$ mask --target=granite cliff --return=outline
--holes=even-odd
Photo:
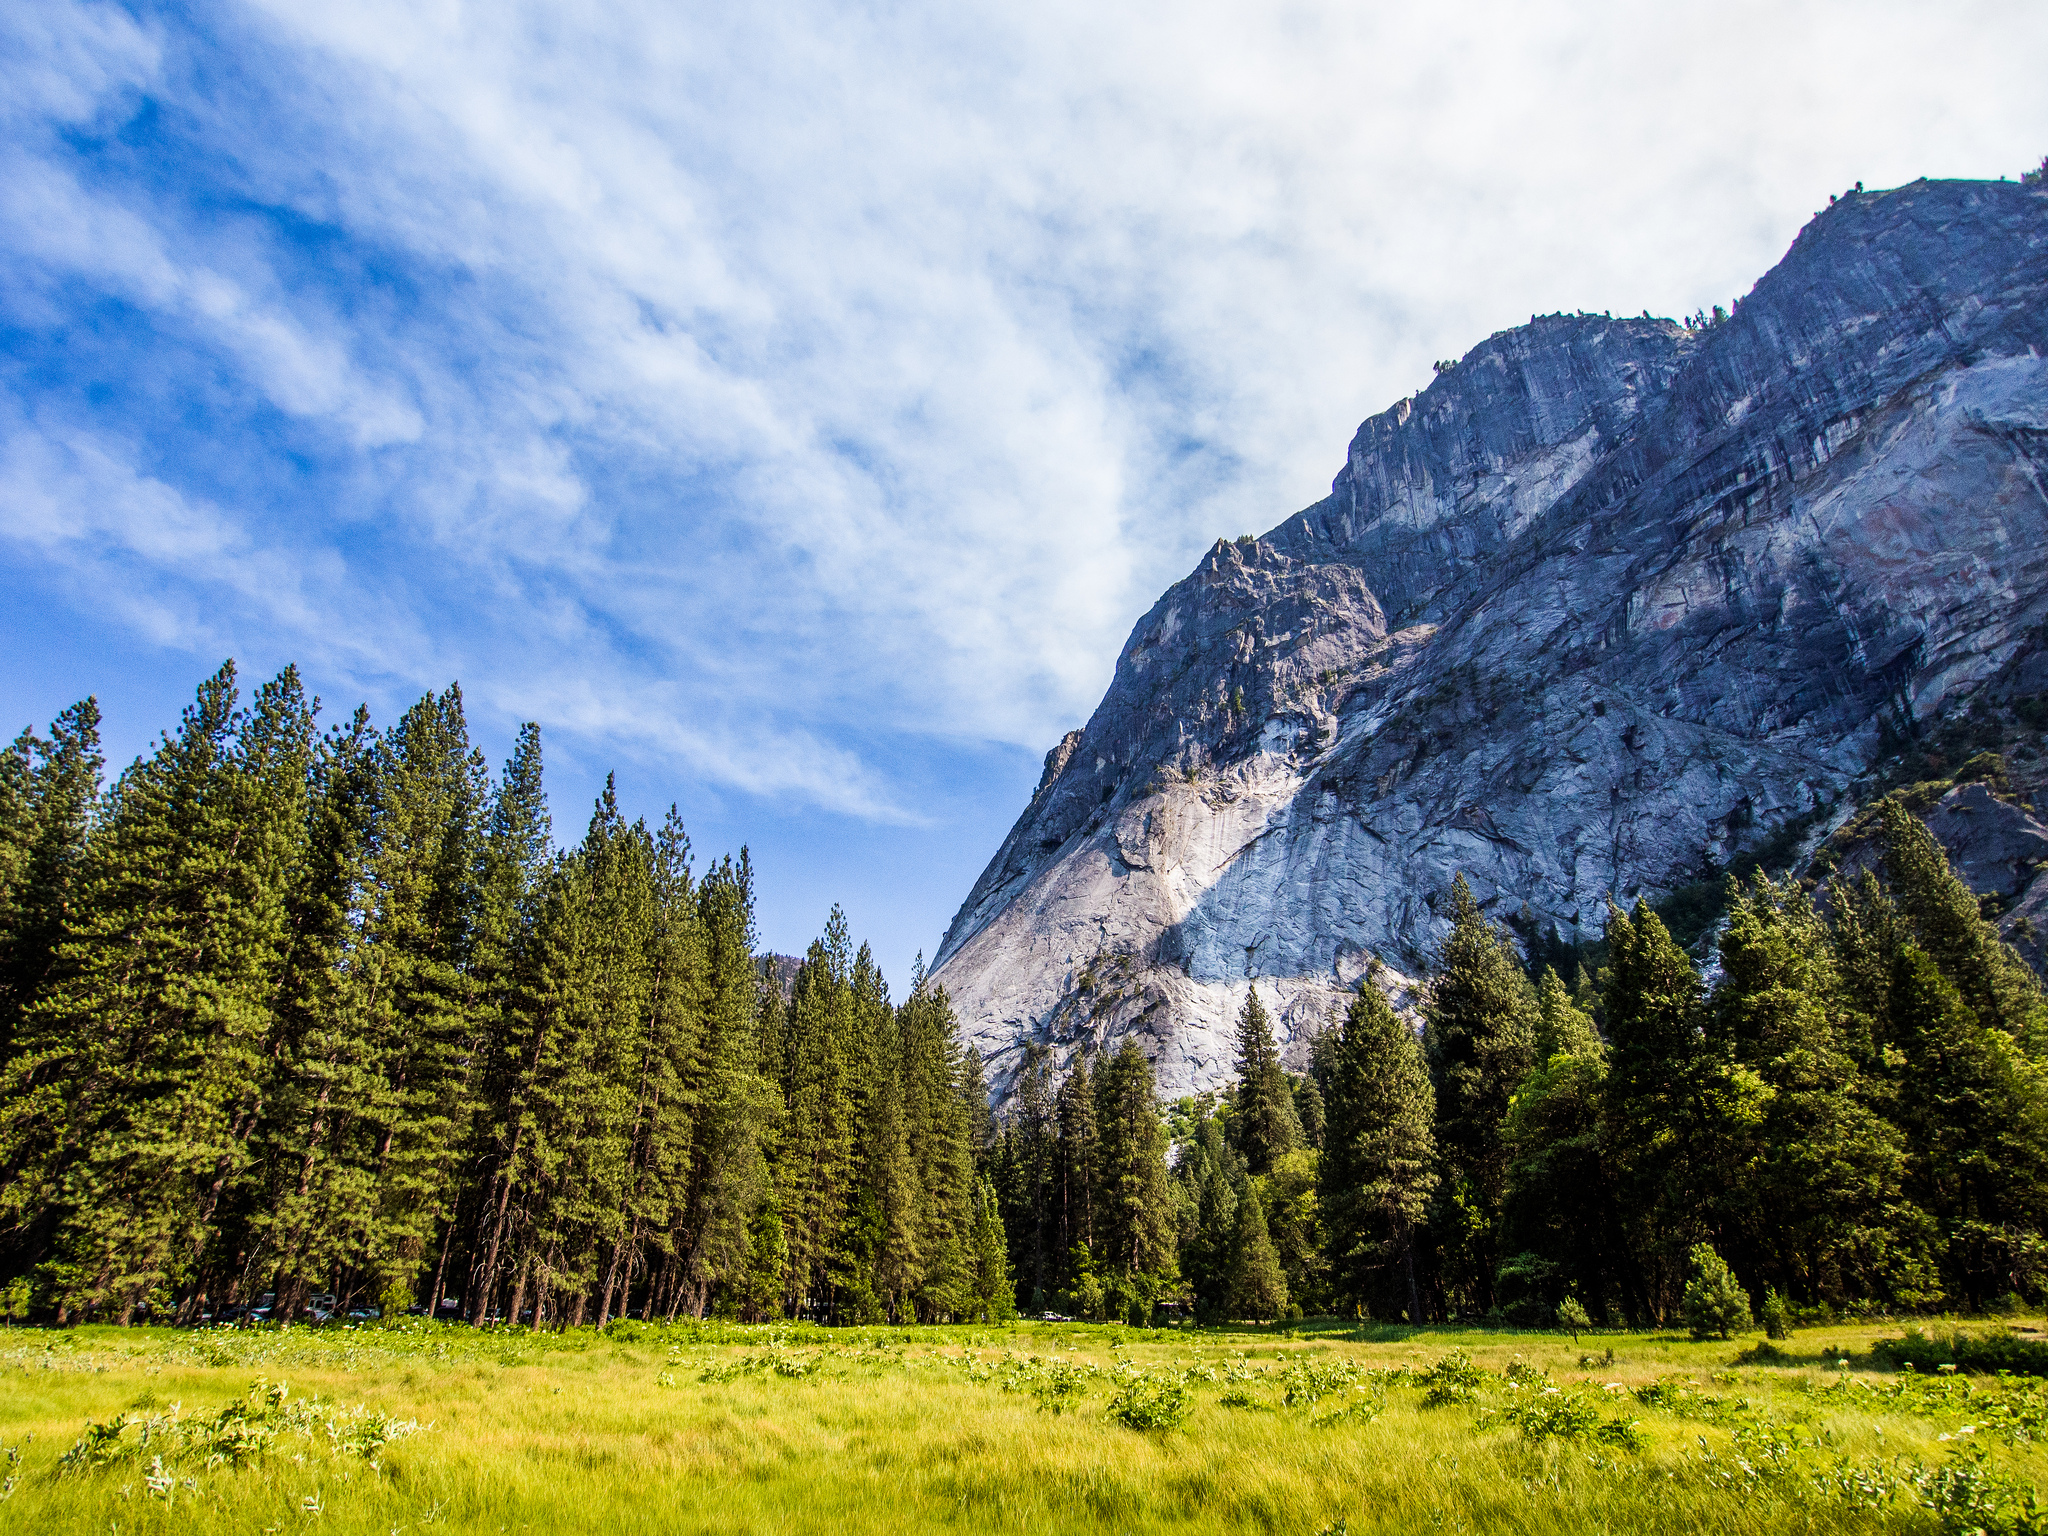
[[[2034,847],[2048,629],[2048,189],[2036,183],[1927,182],[1846,197],[1814,219],[1727,319],[1699,327],[1586,314],[1543,316],[1483,341],[1429,387],[1361,425],[1328,495],[1255,540],[1221,541],[1135,625],[1095,714],[1049,753],[1037,791],[954,919],[934,965],[1000,1091],[1033,1041],[1059,1060],[1137,1036],[1169,1096],[1219,1084],[1231,1071],[1231,1021],[1256,980],[1295,1053],[1375,956],[1397,994],[1447,929],[1437,909],[1459,871],[1489,909],[1535,934],[1593,938],[1609,898],[1662,897],[1744,854],[1809,852],[1906,766],[1940,770],[1932,742],[1967,725],[2008,747],[2007,842]],[[2048,892],[2023,851],[2004,878],[2015,922]]]

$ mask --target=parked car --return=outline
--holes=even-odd
[[[380,1319],[382,1315],[381,1308],[370,1306],[362,1306],[349,1309],[346,1315],[348,1319],[352,1321],[373,1320]]]

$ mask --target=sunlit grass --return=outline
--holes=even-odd
[[[405,1328],[200,1334],[103,1329],[0,1334],[0,1445],[20,1453],[0,1515],[4,1532],[779,1531],[1328,1531],[1765,1531],[1965,1530],[1961,1503],[2018,1508],[1970,1459],[1984,1451],[1992,1477],[2040,1483],[2045,1386],[2029,1382],[1910,1381],[1869,1367],[1869,1344],[1897,1328],[1837,1327],[1796,1334],[1782,1364],[1734,1364],[1746,1341],[1696,1344],[1676,1335],[1585,1335],[1329,1326],[1175,1332],[1037,1324],[1008,1329],[641,1328],[540,1336],[419,1323]],[[1458,1349],[1483,1371],[1468,1400],[1430,1408],[1421,1374]],[[101,1466],[59,1465],[87,1428],[120,1415],[130,1423],[101,1446]],[[1179,1425],[1133,1430],[1107,1412],[1120,1395],[1129,1419]],[[1562,1424],[1572,1437],[1531,1438]]]

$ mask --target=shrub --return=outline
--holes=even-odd
[[[2002,1370],[2015,1375],[2048,1376],[2048,1342],[2018,1337],[2003,1330],[1973,1336],[1957,1330],[1944,1337],[1932,1336],[1911,1328],[1902,1338],[1881,1340],[1872,1346],[1872,1357],[1898,1367],[1932,1372],[1944,1366],[1969,1374],[1994,1374]]]
[[[1695,1341],[1715,1336],[1726,1339],[1736,1332],[1749,1330],[1753,1324],[1748,1296],[1726,1264],[1710,1245],[1700,1243],[1691,1250],[1692,1275],[1681,1298],[1681,1314]]]
[[[1569,1331],[1575,1345],[1579,1333],[1591,1327],[1591,1320],[1581,1302],[1575,1297],[1566,1297],[1556,1308],[1556,1322],[1558,1327]]]
[[[1466,1352],[1459,1350],[1444,1355],[1418,1379],[1425,1389],[1424,1407],[1434,1407],[1471,1403],[1477,1399],[1479,1387],[1489,1373],[1474,1363]]]
[[[1597,1431],[1601,1421],[1593,1402],[1582,1393],[1552,1388],[1542,1390],[1507,1410],[1505,1417],[1519,1428],[1524,1438],[1534,1440],[1549,1438],[1575,1439]]]
[[[1129,1428],[1144,1430],[1175,1428],[1185,1421],[1192,1409],[1194,1398],[1192,1391],[1178,1380],[1132,1376],[1113,1395],[1107,1409],[1109,1417]]]
[[[1775,1289],[1767,1289],[1759,1313],[1759,1320],[1768,1339],[1781,1340],[1789,1338],[1790,1322],[1789,1310],[1784,1299]]]

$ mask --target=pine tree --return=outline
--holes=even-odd
[[[1917,1302],[1929,1293],[1933,1277],[1927,1249],[1931,1233],[1926,1216],[1901,1198],[1906,1156],[1899,1135],[1870,1105],[1873,1091],[1846,1050],[1834,1000],[1840,993],[1827,934],[1804,891],[1758,874],[1748,887],[1731,887],[1729,924],[1720,943],[1724,979],[1712,998],[1711,1034],[1738,1063],[1755,1071],[1768,1092],[1762,1120],[1722,1139],[1753,1138],[1756,1145],[1749,1177],[1721,1194],[1724,1228],[1743,1267],[1767,1276],[1788,1294],[1837,1302],[1873,1295]]]
[[[362,873],[373,826],[377,789],[377,737],[363,708],[321,741],[310,775],[307,858],[291,899],[292,941],[279,991],[270,1085],[258,1134],[258,1170],[243,1240],[251,1276],[269,1273],[280,1320],[298,1315],[310,1293],[360,1260],[374,1194],[374,1171],[359,1153],[368,1140],[361,1115],[381,1094],[373,1050],[358,1029],[365,1020],[345,987],[344,966],[356,929]]]
[[[976,1178],[973,1194],[973,1223],[971,1235],[972,1270],[966,1309],[967,1320],[994,1323],[1010,1320],[1017,1315],[1012,1280],[1007,1258],[1007,1243],[994,1185],[987,1176]]]
[[[978,1049],[970,1045],[965,1048],[962,1058],[962,1090],[968,1108],[968,1144],[978,1174],[987,1174],[996,1145],[997,1127],[991,1105],[983,1061]]]
[[[1238,1070],[1231,1126],[1240,1151],[1254,1176],[1268,1173],[1275,1159],[1302,1145],[1302,1131],[1295,1112],[1292,1094],[1275,1044],[1268,1015],[1253,984],[1239,1016],[1237,1040]]]
[[[1596,1039],[1581,1041],[1578,1052],[1555,1051],[1525,1079],[1512,1104],[1502,1137],[1509,1160],[1503,1211],[1504,1248],[1514,1253],[1533,1253],[1555,1267],[1604,1319],[1607,1298],[1624,1271],[1614,1189],[1602,1148],[1601,1117],[1607,1075],[1604,1057]]]
[[[2003,1031],[2038,1056],[2048,1049],[2048,1002],[2039,979],[1982,915],[1977,897],[1954,873],[1942,847],[1925,826],[1895,797],[1881,803],[1884,865],[1892,897],[1922,948],[1951,980],[1980,1023]]]
[[[291,670],[259,691],[252,713],[240,713],[231,662],[201,686],[177,733],[121,776],[80,874],[74,919],[56,958],[57,983],[28,1006],[0,1104],[0,1166],[7,1170],[5,1209],[11,1223],[49,1221],[55,1226],[54,1287],[61,1319],[78,1312],[104,1313],[126,1324],[144,1304],[159,1311],[193,1299],[221,1209],[247,1167],[265,1080],[276,990],[289,942],[288,895],[304,855],[305,786],[312,749],[312,716]]]
[[[1248,1179],[1237,1203],[1235,1226],[1232,1235],[1228,1287],[1228,1311],[1233,1317],[1264,1321],[1284,1314],[1288,1304],[1287,1285],[1267,1227],[1256,1179]]]
[[[1511,1097],[1536,1060],[1538,1009],[1519,959],[1506,937],[1483,917],[1462,875],[1452,885],[1453,928],[1431,979],[1425,1009],[1424,1049],[1436,1098],[1438,1154],[1442,1162],[1438,1213],[1432,1224],[1453,1274],[1470,1286],[1480,1306],[1491,1306],[1497,1249],[1495,1233],[1506,1183],[1506,1156],[1499,1137]]]
[[[1296,1117],[1301,1130],[1302,1144],[1312,1150],[1320,1151],[1324,1140],[1326,1113],[1320,1089],[1312,1075],[1292,1079],[1290,1084]]]
[[[1437,1184],[1434,1092],[1415,1038],[1368,979],[1352,1003],[1340,1027],[1321,1036],[1323,1088],[1328,1119],[1319,1168],[1319,1200],[1333,1281],[1340,1293],[1362,1304],[1406,1309],[1411,1321],[1421,1322],[1425,1312],[1415,1265],[1414,1237]]]
[[[2001,1030],[1984,1026],[1931,956],[1908,943],[1897,955],[1891,986],[1888,1033],[1906,1046],[1897,1113],[1908,1138],[1910,1193],[1941,1227],[1943,1281],[1956,1299],[1976,1307],[2015,1288],[2013,1256],[2039,1244],[2048,1197],[2048,1075]]]
[[[1535,1060],[1541,1065],[1560,1053],[1584,1060],[1595,1060],[1604,1057],[1604,1049],[1589,1013],[1577,1005],[1554,968],[1546,967],[1538,983]]]
[[[1077,1271],[1088,1268],[1097,1250],[1097,1200],[1100,1189],[1100,1142],[1095,1091],[1087,1064],[1076,1062],[1061,1085],[1054,1106],[1056,1140],[1052,1149],[1051,1194],[1054,1235],[1051,1247],[1056,1260],[1054,1285],[1061,1290],[1069,1288]]]
[[[479,1078],[470,1071],[486,1037],[486,1020],[469,978],[481,905],[477,882],[488,791],[488,771],[469,744],[458,687],[416,702],[380,743],[377,804],[362,884],[359,937],[346,964],[352,994],[343,1006],[361,1010],[365,1039],[376,1060],[380,1090],[367,1109],[370,1145],[357,1151],[375,1171],[376,1195],[363,1257],[375,1294],[408,1300],[419,1293],[444,1223],[452,1219],[455,1175],[467,1142]]]
[[[70,917],[85,854],[90,819],[100,792],[99,712],[96,698],[88,698],[57,715],[46,743],[25,732],[0,757],[0,1066],[11,1058],[18,1014],[47,983]]]
[[[918,1317],[925,1320],[960,1314],[968,1304],[976,1263],[972,1250],[977,1172],[971,1137],[972,1116],[977,1107],[986,1113],[986,1099],[977,1068],[970,1080],[967,1059],[960,1046],[957,1021],[945,990],[930,983],[920,961],[914,972],[912,993],[898,1013],[898,1035],[903,1055],[907,1141],[911,1166],[919,1176],[917,1249],[924,1265],[913,1296]]]
[[[1192,1292],[1199,1316],[1219,1319],[1228,1314],[1231,1244],[1239,1190],[1244,1187],[1248,1172],[1243,1158],[1230,1144],[1211,1094],[1195,1099],[1193,1122],[1174,1168],[1174,1185],[1182,1192],[1176,1207],[1176,1235],[1181,1271]]]
[[[1017,1280],[1020,1309],[1042,1314],[1056,1279],[1054,1172],[1056,1152],[1055,1115],[1044,1046],[1026,1041],[1009,1118],[999,1136],[994,1172],[1001,1216],[1010,1250],[1010,1266]]]
[[[782,1089],[788,1112],[774,1176],[784,1219],[788,1269],[784,1299],[793,1316],[828,1307],[853,1180],[855,1131],[860,1104],[851,947],[843,914],[834,907],[823,939],[812,944],[795,978],[790,1010]]]
[[[752,863],[744,847],[738,859],[725,859],[709,870],[697,893],[697,925],[703,947],[701,1044],[686,1094],[695,1115],[695,1137],[676,1245],[689,1312],[701,1318],[716,1284],[746,1278],[756,1315],[780,1314],[783,1302],[780,1267],[772,1307],[762,1291],[768,1261],[787,1266],[788,1252],[778,1226],[782,1217],[769,1161],[783,1109],[780,1089],[758,1069],[764,1054],[758,1031],[765,1008],[752,958],[755,943]]]
[[[1607,929],[1611,965],[1603,972],[1609,1067],[1603,1109],[1603,1152],[1624,1217],[1629,1263],[1620,1277],[1626,1311],[1633,1317],[1663,1316],[1676,1305],[1694,1243],[1740,1236],[1723,1225],[1740,1221],[1740,1193],[1753,1187],[1763,1145],[1756,1134],[1772,1091],[1753,1070],[1707,1039],[1699,973],[1652,910],[1640,902],[1632,915],[1610,907]]]
[[[547,892],[553,888],[554,869],[539,727],[531,723],[523,727],[493,797],[480,852],[480,913],[473,972],[480,1038],[475,1159],[483,1175],[477,1182],[466,1310],[472,1322],[483,1323],[500,1297],[512,1239],[514,1182],[528,1132],[525,1088],[546,1040],[544,1019],[521,1007],[520,988],[532,972],[534,943]]]
[[[1098,1134],[1093,1252],[1100,1268],[1128,1279],[1158,1286],[1177,1276],[1166,1162],[1167,1134],[1159,1113],[1151,1064],[1128,1039],[1102,1067],[1093,1086]]]

